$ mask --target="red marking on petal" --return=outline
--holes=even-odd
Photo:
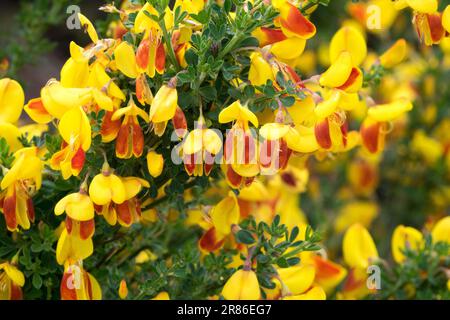
[[[326,149],[330,149],[332,146],[332,142],[329,129],[329,122],[328,118],[327,118],[315,124],[315,135],[317,142],[322,148]]]
[[[342,126],[340,128],[342,135],[343,145],[346,146],[347,146],[348,138],[347,140],[348,130],[348,121],[346,120]]]
[[[281,23],[283,27],[296,34],[302,37],[310,37],[316,32],[316,28],[313,23],[310,22],[307,18],[303,16],[299,9],[293,5],[289,3],[286,4],[290,6],[288,15],[285,19],[281,19]]]
[[[232,165],[227,165],[227,170],[226,174],[227,180],[230,184],[232,187],[237,188],[241,185],[243,178],[243,177],[236,173],[231,166]]]
[[[316,277],[319,278],[327,278],[335,276],[339,274],[340,272],[340,268],[319,256],[313,256],[313,260],[315,264],[316,270]]]
[[[139,157],[142,155],[144,147],[144,137],[142,129],[137,121],[137,119],[134,120],[137,122],[133,122],[132,127],[132,141],[133,153],[135,157]]]
[[[292,150],[289,149],[287,145],[287,142],[283,139],[281,139],[281,141],[279,149],[279,169],[285,169],[288,163],[290,157],[292,153]]]
[[[16,194],[15,187],[11,185],[12,190],[11,194],[7,194],[7,195],[4,200],[3,205],[3,211],[5,218],[6,224],[9,230],[14,230],[17,228],[18,224],[16,214]],[[7,193],[10,193],[9,189]]]
[[[354,84],[358,77],[362,76],[361,71],[357,68],[353,67],[351,72],[349,76],[349,77],[344,84],[339,87],[338,88],[338,89],[345,90]]]
[[[73,158],[71,159],[71,163],[72,169],[79,173],[82,169],[84,165],[85,161],[85,151],[80,147],[77,151]]]
[[[379,140],[381,127],[381,123],[377,122],[367,125],[363,123],[360,129],[360,132],[363,144],[369,152],[374,153],[378,152],[379,146]]]
[[[265,167],[269,167],[272,162],[272,154],[274,150],[273,145],[275,142],[273,141],[264,139],[264,140],[261,146],[260,155],[260,162],[261,166]]]
[[[189,176],[190,176],[194,173],[195,169],[195,154],[190,154],[192,155],[186,155],[184,158],[184,165],[185,169]]]
[[[164,72],[165,66],[165,59],[166,61],[165,52],[164,46],[162,42],[159,42],[156,52],[155,65],[157,72],[161,74]]]
[[[102,121],[101,131],[100,132],[103,137],[107,136],[111,136],[114,138],[116,137],[119,131],[121,126],[121,122],[120,119],[113,121],[112,120],[112,116],[114,112],[115,111],[107,111]]]
[[[261,27],[261,31],[264,33],[265,37],[264,41],[261,42],[260,45],[262,47],[282,41],[288,38],[283,34],[283,33],[281,29],[274,29],[265,27]]]
[[[145,39],[143,40],[142,40],[136,52],[136,63],[140,69],[146,69],[149,63],[150,44],[150,40],[149,39]]]
[[[117,136],[116,143],[116,155],[121,158],[127,157],[130,153],[130,125],[126,123],[124,122],[121,126]]]
[[[35,221],[35,212],[34,208],[33,201],[29,196],[27,199],[27,214],[30,221],[33,222]]]
[[[36,98],[38,99],[33,99],[33,100],[29,102],[28,107],[29,109],[33,110],[33,111],[43,115],[47,115],[49,114],[44,105],[42,102],[41,98]]]
[[[61,300],[77,300],[77,296],[75,286],[74,279],[74,275],[71,273],[65,272],[61,281],[60,290]]]
[[[434,43],[438,43],[443,38],[445,34],[445,30],[442,25],[442,17],[440,13],[434,13],[432,14],[428,14],[427,17],[428,23],[430,30],[431,39],[432,39]]]
[[[70,234],[71,234],[73,227],[73,222],[71,218],[67,216],[66,215],[65,224],[66,229],[69,235]]]
[[[132,217],[131,212],[129,207],[129,203],[130,202],[126,201],[121,204],[117,204],[116,207],[118,218],[122,223],[128,226],[131,225],[132,221]]]
[[[365,283],[364,279],[360,280],[356,279],[354,269],[353,269],[351,270],[350,270],[347,278],[344,285],[343,290],[344,291],[351,291],[359,288],[364,285],[365,285]]]
[[[182,138],[186,135],[187,131],[187,121],[185,115],[183,111],[180,107],[177,106],[175,114],[173,118],[172,119],[172,123],[175,130],[176,135],[180,138]]]
[[[199,240],[199,245],[201,249],[208,252],[212,252],[220,248],[223,244],[224,243],[224,239],[218,239],[217,236],[216,230],[213,226],[212,228],[202,235],[202,236]]]
[[[80,224],[80,238],[84,240],[88,239],[88,238],[92,237],[95,231],[95,223],[94,219],[90,219],[92,220],[85,221],[81,221]]]
[[[22,289],[21,287],[16,285],[12,282],[11,281],[11,285],[10,300],[23,300],[23,294]]]

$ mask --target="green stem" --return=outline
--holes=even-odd
[[[180,70],[180,67],[177,59],[172,45],[171,36],[169,36],[169,34],[165,25],[165,22],[163,18],[159,23],[160,26],[163,33],[164,40],[167,48],[168,48],[168,51],[169,57],[171,61],[177,72]]]
[[[228,53],[232,51],[235,47],[242,39],[242,34],[235,34],[233,37],[219,54],[218,57],[219,59],[223,59]]]

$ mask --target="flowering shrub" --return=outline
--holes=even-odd
[[[384,0],[347,4],[348,20],[330,32],[329,44],[318,36],[321,25],[313,23],[315,13],[327,12],[329,1],[245,0],[203,1],[134,0],[100,7],[111,16],[107,29],[102,32],[81,12],[76,16],[90,43],[85,48],[72,41],[69,46],[70,55],[57,79],[50,79],[37,97],[26,102],[21,85],[8,77],[0,80],[0,162],[2,166],[0,204],[0,297],[4,299],[182,299],[282,299],[449,298],[450,238],[449,198],[448,105],[450,6],[439,11],[438,1]],[[405,23],[404,37],[386,37],[398,14],[413,14],[413,24]],[[404,208],[405,197],[418,197],[410,191],[424,190],[417,200],[422,207]],[[369,28],[373,5],[382,13],[377,29]],[[376,245],[368,229],[379,215],[380,219]],[[384,45],[369,46],[367,39],[385,36]],[[34,123],[19,125],[23,109]],[[436,101],[436,87],[442,79],[442,101]],[[383,226],[396,227],[390,238]],[[391,250],[393,261],[381,258]],[[409,36],[412,29],[417,29],[418,39]],[[412,228],[424,223],[429,218],[423,230]],[[426,51],[422,57],[413,47]],[[424,47],[440,44],[442,49]]]

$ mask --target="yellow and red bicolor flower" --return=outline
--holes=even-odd
[[[22,288],[25,283],[25,278],[23,273],[18,269],[14,263],[5,262],[0,264],[0,300],[23,300],[23,295]]]
[[[42,180],[43,163],[38,156],[38,148],[34,147],[19,149],[14,155],[14,161],[11,168],[5,174],[1,182],[0,204],[9,231],[17,231],[19,225],[24,229],[30,229],[30,221],[33,222],[35,218],[35,214],[32,197],[36,191],[40,189]]]
[[[70,260],[65,263],[64,273],[61,281],[60,290],[61,300],[101,300],[102,296],[101,288],[96,279],[84,269],[81,262],[77,262],[74,260]]]
[[[149,119],[148,114],[143,110],[136,106],[132,96],[131,95],[127,107],[118,109],[111,117],[111,121],[115,121],[123,117],[122,123],[117,135],[116,142],[116,157],[123,159],[128,159],[132,157],[139,157],[142,155],[144,147],[144,135],[138,120],[138,116],[148,123]]]
[[[237,198],[231,190],[226,198],[223,199],[215,206],[211,210],[209,215],[210,221],[210,227],[203,236],[199,239],[199,247],[206,252],[212,252],[220,248],[223,244],[226,237],[231,234],[233,226],[238,224],[240,219],[240,209]]]
[[[0,79],[0,122],[6,122],[14,124],[17,122],[20,117],[24,104],[24,93],[22,88],[19,83],[14,80],[8,78]]]
[[[363,35],[357,28],[350,26],[344,26],[336,32],[332,39],[330,43],[329,51],[330,61],[332,65],[339,59],[346,59],[346,57],[341,57],[342,52],[348,52],[351,58],[351,63],[352,67],[359,66],[363,62],[367,55],[367,45]],[[345,76],[347,79],[347,72]]]
[[[344,280],[347,275],[347,270],[342,266],[328,259],[324,258],[319,255],[313,254],[310,261],[315,268],[315,275],[314,282],[318,284],[326,293],[330,293]]]
[[[152,79],[157,71],[160,75],[164,72],[165,64],[165,50],[160,37],[154,29],[143,38],[135,53],[131,44],[127,42],[122,42],[115,48],[114,53],[116,68],[129,78],[136,79],[136,85],[135,92],[141,104],[145,103],[150,104],[152,99],[152,95],[147,82],[146,75],[148,75]]]
[[[222,296],[227,300],[259,300],[261,296],[259,284],[257,277],[255,272],[250,269],[248,270],[245,268],[237,271],[228,279],[223,288],[222,292]]]
[[[168,121],[172,119],[177,115],[177,117],[174,121],[175,129],[181,124],[177,121],[183,121],[184,114],[182,115],[182,110],[178,106],[178,95],[176,87],[176,78],[172,78],[167,85],[161,86],[154,98],[151,105],[149,114],[149,118],[152,123],[154,127],[154,131],[157,136],[161,136],[164,134]]]
[[[331,65],[321,76],[319,81],[321,86],[329,88],[336,88],[344,91],[348,93],[355,93],[362,88],[363,80],[363,75],[361,70],[353,63],[351,53],[348,51],[342,51],[337,58]]]
[[[224,168],[228,184],[234,188],[239,188],[245,185],[249,185],[253,181],[254,177],[258,175],[260,171],[258,148],[258,143],[254,131],[250,128],[249,123],[253,124],[256,129],[259,124],[258,119],[254,113],[248,109],[246,105],[243,106],[240,101],[236,101],[221,111],[219,115],[219,123],[226,123],[233,122],[232,128],[227,131],[224,152]]]
[[[424,244],[424,240],[421,232],[411,227],[407,227],[402,225],[398,225],[394,231],[391,241],[391,247],[392,253],[394,260],[398,263],[403,263],[406,259],[404,252],[406,249],[413,250],[418,250],[422,248]]]
[[[201,115],[196,123],[196,128],[189,133],[183,142],[182,149],[183,160],[185,169],[188,174],[196,176],[209,175],[214,165],[216,155],[219,154],[222,148],[222,140],[220,135],[215,131],[206,127],[204,117]]]
[[[56,205],[54,211],[56,215],[60,215],[65,212],[66,216],[64,228],[59,238],[57,246],[57,262],[62,265],[70,259],[82,260],[90,256],[93,251],[92,237],[95,231],[94,210],[94,206],[87,192],[87,186],[84,182],[79,192],[70,194],[60,200]]]
[[[381,151],[384,147],[385,137],[388,132],[388,126],[390,122],[398,118],[408,111],[412,110],[413,106],[409,100],[401,98],[393,102],[387,104],[379,105],[369,108],[367,117],[362,124],[360,130],[361,138],[363,146],[371,153],[376,153]]]
[[[273,0],[272,5],[280,12],[280,16],[274,22],[279,25],[283,33],[288,37],[296,37],[304,39],[308,39],[314,36],[316,32],[316,27],[306,17],[302,15],[301,11],[294,5],[287,0]]]
[[[336,112],[331,115],[323,119],[318,120],[314,128],[315,137],[318,145],[323,149],[328,150],[338,150],[347,147],[348,141],[348,124],[347,120],[345,116],[342,112]]]
[[[278,277],[272,279],[275,284],[275,289],[266,290],[267,297],[273,300],[281,298],[293,296],[297,296],[303,294],[310,289],[313,284],[315,276],[315,269],[312,265],[306,264],[285,268],[277,268]]]
[[[409,6],[414,12],[413,22],[416,28],[417,33],[420,39],[428,46],[439,43],[445,35],[446,31],[444,27],[448,22],[438,11],[438,0],[400,0],[395,3],[397,9],[402,9]]]
[[[64,179],[68,179],[72,176],[78,176],[83,168],[85,160],[85,155],[91,145],[91,128],[89,120],[87,116],[81,107],[74,107],[65,113],[59,122],[58,129],[63,140],[61,150],[55,153],[50,160],[50,167],[55,170],[60,170]]]

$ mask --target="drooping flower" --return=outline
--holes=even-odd
[[[144,147],[144,135],[138,120],[138,117],[142,118],[145,122],[149,122],[148,114],[143,110],[137,107],[132,97],[130,97],[127,107],[116,110],[111,117],[111,121],[116,121],[123,117],[122,123],[117,134],[116,143],[116,157],[123,159],[127,159],[133,156],[138,158],[142,155]]]
[[[14,155],[14,161],[11,168],[5,174],[1,182],[1,187],[0,200],[2,212],[5,217],[6,225],[9,231],[17,231],[19,225],[24,229],[30,229],[30,222],[33,222],[35,218],[35,213],[32,198],[36,191],[40,189],[42,180],[42,176],[43,164],[41,160],[37,155],[38,150],[35,146],[18,150]]]
[[[25,278],[23,273],[13,263],[5,262],[0,264],[0,300],[23,300],[23,295],[22,288],[25,283]]]
[[[213,167],[215,160],[215,156],[220,153],[222,146],[222,141],[220,135],[215,131],[206,127],[204,117],[201,115],[196,123],[196,128],[189,133],[183,142],[182,150],[184,166],[187,174],[196,176],[209,175]]]
[[[423,247],[423,237],[421,232],[411,227],[407,227],[400,225],[396,227],[392,236],[391,245],[392,254],[394,259],[397,263],[403,263],[406,259],[404,252],[406,249],[411,250],[417,250]]]
[[[368,231],[361,224],[355,224],[349,227],[344,236],[343,243],[343,253],[344,259],[347,265],[353,268],[362,269],[366,270],[368,266],[374,262],[378,259],[378,252],[373,240]]]
[[[101,288],[96,279],[88,272],[84,269],[82,263],[75,260],[70,260],[65,263],[64,273],[61,280],[60,291],[61,300],[101,300],[102,296]]]
[[[55,153],[50,160],[50,165],[52,169],[61,171],[61,173],[64,179],[68,179],[72,176],[78,176],[83,168],[85,160],[85,155],[91,145],[91,128],[89,119],[81,107],[75,107],[66,112],[61,119],[58,126],[59,133],[63,139],[61,150]]]
[[[178,107],[178,95],[176,87],[176,78],[173,78],[168,84],[160,87],[153,100],[150,108],[149,117],[150,121],[153,123],[154,127],[155,135],[162,136],[165,131],[166,126],[168,121],[174,118],[177,113]],[[179,117],[179,110],[178,115]]]

